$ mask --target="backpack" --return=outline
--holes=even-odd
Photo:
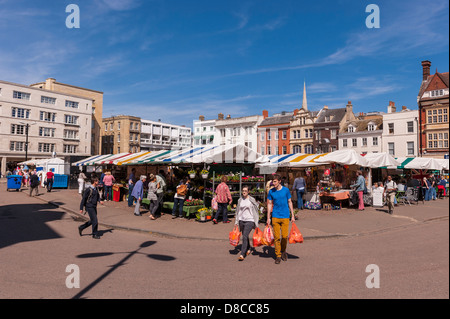
[[[187,194],[187,190],[188,190],[186,185],[184,184],[177,186],[177,195],[181,196],[185,196]]]

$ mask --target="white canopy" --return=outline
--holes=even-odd
[[[387,153],[369,153],[364,156],[364,157],[368,162],[371,168],[377,168],[384,167],[394,169],[401,165],[401,162],[397,161],[394,157]]]
[[[59,164],[60,164],[64,163],[64,159],[58,158],[45,158],[43,159],[34,159],[18,163],[19,166],[24,165],[38,166],[42,166],[48,163]]]
[[[186,160],[186,162],[193,163],[264,163],[269,161],[269,158],[267,156],[263,156],[244,145],[240,144],[230,145],[221,145],[207,150]]]
[[[443,165],[436,159],[432,158],[428,158],[418,157],[419,158],[415,158],[410,162],[404,166],[404,168],[409,169],[420,169],[437,170],[441,170],[443,169]]]
[[[322,157],[313,160],[317,163],[321,163],[325,164],[332,163],[336,163],[342,165],[355,165],[367,167],[371,167],[370,166],[369,162],[362,156],[352,149],[345,150],[340,150],[330,153],[329,153]]]

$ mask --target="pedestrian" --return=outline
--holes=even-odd
[[[303,210],[303,197],[306,191],[306,184],[305,180],[302,175],[300,175],[294,180],[293,191],[295,191],[297,194],[297,208]]]
[[[85,207],[90,219],[85,223],[79,226],[79,235],[82,236],[82,232],[86,227],[92,226],[92,237],[95,239],[100,239],[100,236],[98,234],[98,228],[97,207],[97,203],[103,204],[103,202],[101,201],[99,192],[97,188],[99,181],[97,177],[91,179],[91,185],[84,191],[82,199],[80,205],[80,214],[82,214]]]
[[[429,201],[431,198],[431,182],[425,177],[423,177],[423,190],[425,194],[424,195],[424,199],[425,201]]]
[[[52,190],[54,180],[54,176],[53,169],[49,169],[51,170],[46,173],[46,182],[47,192],[51,192]]]
[[[287,261],[287,252],[286,252],[288,240],[289,226],[289,220],[295,222],[293,206],[289,189],[281,185],[281,177],[279,174],[275,174],[273,178],[273,183],[274,187],[269,191],[268,198],[268,204],[267,225],[269,226],[272,222],[275,247],[275,252],[276,258],[275,263],[278,264],[282,261],[280,260]]]
[[[219,215],[222,214],[223,218],[223,223],[231,223],[228,219],[228,204],[231,205],[232,203],[232,198],[230,190],[227,184],[226,183],[228,179],[225,175],[221,177],[221,182],[217,187],[215,192],[216,194],[216,200],[218,204],[218,208],[214,218],[213,220],[213,224],[217,224]]]
[[[364,206],[364,202],[363,197],[365,186],[365,179],[361,171],[357,171],[357,179],[356,184],[351,185],[351,187],[355,187],[356,192],[358,193],[359,205],[358,209],[361,211],[365,210]]]
[[[157,189],[156,195],[157,194],[158,202],[157,213],[158,211],[161,215],[165,215],[162,211],[163,202],[164,196],[167,186],[166,180],[164,174],[165,176],[164,170],[160,170],[158,175],[157,173],[156,177]]]
[[[172,219],[178,218],[177,217],[177,210],[178,212],[178,217],[183,218],[183,207],[184,203],[188,190],[188,186],[184,180],[182,179],[176,189],[176,192],[174,196],[174,204],[172,212]]]
[[[134,215],[137,216],[141,216],[140,212],[140,208],[141,202],[143,198],[143,194],[144,190],[143,184],[146,180],[147,177],[145,175],[141,175],[140,178],[140,179],[135,185],[133,189],[132,195],[136,201],[136,205],[134,211]]]
[[[133,205],[134,199],[133,201],[133,196],[131,196],[134,186],[136,182],[136,176],[135,178],[136,169],[134,168],[132,168],[131,172],[128,178],[128,195],[129,193],[128,200],[128,207],[132,207]]]
[[[395,196],[398,189],[398,185],[393,181],[391,176],[388,176],[386,181],[384,185],[384,195],[386,196],[386,200],[389,214],[393,214],[394,207],[395,201]]]
[[[258,205],[257,201],[253,197],[249,195],[249,187],[245,185],[242,189],[242,195],[238,201],[236,209],[235,225],[238,225],[241,233],[242,233],[242,245],[241,250],[238,261],[244,261],[244,256],[248,256],[251,252],[252,248],[249,239],[249,235],[251,231],[257,227],[259,219]]]
[[[83,196],[83,192],[85,187],[86,177],[86,176],[82,170],[82,168],[80,168],[80,172],[78,178],[79,189],[79,193],[82,197]]]
[[[31,198],[33,191],[35,191],[35,196],[38,196],[39,194],[39,178],[36,172],[34,171],[31,172],[30,181],[30,191],[29,195]]]
[[[437,194],[436,189],[437,185],[437,181],[436,177],[432,174],[429,177],[430,185],[431,183],[430,192],[430,200],[436,200]]]
[[[156,194],[157,188],[156,177],[152,174],[150,174],[149,178],[148,189],[148,193],[147,197],[150,203],[149,204],[149,214],[150,212],[149,218],[152,220],[156,220],[155,215],[158,208],[158,199]]]
[[[103,178],[104,180],[106,170],[102,170],[101,177],[100,175],[99,183],[97,188],[101,194],[101,199],[104,200],[105,200],[105,187],[103,182]]]
[[[115,180],[114,176],[112,175],[110,171],[107,171],[103,179],[103,183],[105,188],[105,195],[106,201],[112,200],[112,187]]]

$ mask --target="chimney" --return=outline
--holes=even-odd
[[[391,101],[389,101],[388,112],[389,113],[395,113],[396,111],[395,102]]]
[[[47,80],[46,78],[45,85],[45,89],[48,90],[54,90],[54,83],[57,81],[53,78],[48,78]]]
[[[352,119],[353,109],[352,102],[350,101],[348,101],[348,104],[346,106],[346,119],[347,121],[351,121]]]
[[[328,110],[328,106],[326,104],[323,108],[324,110]]]
[[[406,111],[407,109],[407,107],[406,106],[402,106],[402,111]]]
[[[299,110],[297,109],[295,109],[294,112],[294,116],[296,116]]]
[[[263,110],[262,114],[263,114],[264,119],[268,117],[269,115],[267,110]]]
[[[200,121],[204,121],[205,119],[206,118],[202,115],[200,115],[199,118]]]
[[[231,119],[231,115],[229,113],[226,118],[227,119]]]
[[[423,74],[423,81],[427,80],[429,75],[430,75],[431,62],[427,60],[423,61],[422,60]]]
[[[223,113],[219,113],[218,115],[218,119],[221,120],[225,119],[224,118],[224,114]]]

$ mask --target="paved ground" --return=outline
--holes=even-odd
[[[367,207],[363,212],[353,209],[343,209],[339,211],[321,211],[304,210],[299,213],[297,224],[305,239],[311,239],[330,238],[340,236],[354,236],[368,234],[424,222],[438,218],[448,218],[449,214],[448,208],[449,204],[448,198],[411,205],[398,205],[393,215],[389,215],[386,208]],[[194,218],[190,220],[182,219],[173,219],[167,214],[153,221],[148,218],[148,212],[143,208],[141,217],[133,216],[134,208],[128,208],[126,202],[118,202],[110,201],[98,206],[98,218],[102,227],[135,231],[152,234],[158,236],[187,239],[220,240],[228,241],[228,234],[231,230],[233,223],[229,224],[220,223],[214,226],[211,222],[203,223],[197,222]],[[43,189],[37,198],[44,202],[53,204],[81,220],[87,217],[79,214],[79,206],[81,198],[75,190],[57,190],[48,193]],[[23,191],[24,201],[26,201],[28,192]],[[263,229],[265,225],[260,224],[259,228]]]
[[[326,212],[303,211],[297,223],[305,237],[305,244],[288,246],[289,260],[277,266],[273,261],[273,248],[261,247],[243,262],[237,262],[238,251],[230,246],[227,238],[232,224],[197,223],[193,220],[172,220],[169,215],[152,222],[146,217],[135,217],[126,204],[109,202],[99,209],[102,239],[94,240],[87,234],[80,238],[77,230],[80,220],[77,214],[79,198],[75,191],[65,190],[30,198],[25,193],[5,192],[0,186],[0,288],[0,298],[104,298],[185,299],[189,300],[217,298],[236,301],[242,298],[269,299],[288,298],[449,298],[449,249],[448,198],[414,206],[398,206],[394,216],[370,207],[364,212],[349,210]],[[81,274],[81,288],[69,290],[64,283],[68,275],[65,267],[70,264],[78,264]],[[370,264],[379,265],[381,275],[381,289],[368,289],[365,284],[368,274],[365,267]],[[134,231],[121,231],[116,229],[128,229]]]

